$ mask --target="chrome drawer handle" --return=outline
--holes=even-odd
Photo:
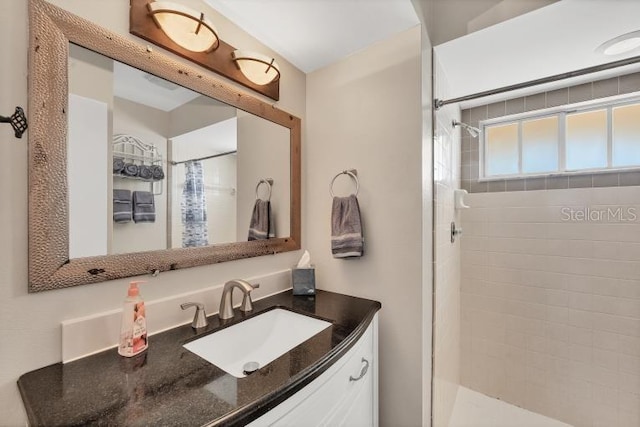
[[[366,374],[368,370],[369,366],[369,362],[364,358],[362,358],[362,362],[364,362],[364,365],[361,371],[359,376],[356,378],[355,378],[352,376],[349,377],[349,380],[352,381],[358,381],[363,378]]]

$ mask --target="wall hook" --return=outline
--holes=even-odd
[[[10,123],[14,130],[15,136],[17,138],[21,138],[23,134],[28,128],[27,119],[22,108],[17,106],[15,110],[14,114],[9,117],[0,116],[0,123]]]

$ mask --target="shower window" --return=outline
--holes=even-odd
[[[557,116],[543,118],[525,121],[522,122],[522,173],[540,173],[558,171],[558,139],[559,129],[558,127],[559,121]]]
[[[617,99],[604,102],[567,106],[484,121],[480,123],[482,130],[481,180],[485,180],[571,173],[585,173],[640,168],[640,100],[636,94],[635,98]]]
[[[613,167],[620,167],[631,166],[640,164],[640,151],[639,147],[640,135],[640,104],[635,104],[613,108]]]
[[[570,114],[566,115],[566,170],[577,170],[606,168],[608,164],[607,153],[607,110],[597,110]]]
[[[506,124],[508,125],[494,126],[487,129],[487,161],[485,167],[489,175],[501,175],[518,173],[518,124]]]

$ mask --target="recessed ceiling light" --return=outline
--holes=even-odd
[[[596,49],[596,52],[609,56],[614,56],[630,52],[636,49],[640,48],[640,30],[621,35],[605,42]]]

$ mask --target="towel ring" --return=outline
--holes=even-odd
[[[256,199],[260,198],[259,197],[258,192],[261,185],[261,184],[265,184],[267,186],[268,190],[268,196],[267,201],[270,201],[271,196],[272,192],[273,179],[272,178],[268,178],[266,179],[260,179],[257,185],[256,184],[255,195]]]
[[[354,195],[357,196],[359,192],[359,180],[357,176],[357,170],[355,169],[351,169],[349,170],[345,170],[335,175],[331,182],[330,187],[330,193],[332,197],[336,197],[335,196],[333,192],[333,186],[336,179],[341,175],[347,175],[351,177],[355,182],[356,186],[356,190]]]

